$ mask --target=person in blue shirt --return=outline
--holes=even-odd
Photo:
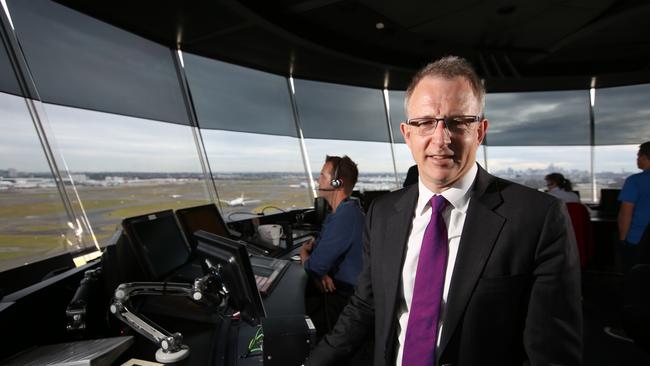
[[[324,309],[325,315],[321,322],[318,316],[311,315],[320,333],[326,331],[329,326],[335,323],[338,316],[352,294],[362,267],[362,235],[365,217],[357,201],[349,199],[358,176],[358,170],[356,164],[348,157],[327,156],[318,180],[319,186],[318,190],[319,196],[325,199],[332,208],[332,212],[325,218],[319,237],[304,244],[300,252],[301,261],[307,273],[313,280],[318,290],[325,295],[315,297],[325,300]],[[308,305],[308,314],[311,312]]]
[[[637,156],[637,166],[643,172],[632,175],[626,179],[618,198],[621,203],[619,208],[618,219],[619,236],[623,270],[625,271],[632,267],[638,260],[637,246],[650,221],[650,141],[640,144]]]

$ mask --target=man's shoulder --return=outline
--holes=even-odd
[[[644,171],[634,174],[625,179],[627,180],[625,181],[636,182],[638,181],[643,182],[650,181],[650,170],[644,170]]]
[[[363,212],[360,205],[356,200],[348,199],[341,204],[337,209],[337,217],[342,217],[359,216],[359,215],[363,216]]]

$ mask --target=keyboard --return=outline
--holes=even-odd
[[[261,256],[251,255],[250,259],[255,277],[257,288],[262,296],[268,296],[279,281],[289,266],[290,261],[280,259]]]

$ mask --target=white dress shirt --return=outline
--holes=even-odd
[[[435,194],[425,187],[420,178],[418,183],[419,195],[413,218],[411,231],[407,244],[405,260],[402,271],[401,290],[402,295],[398,310],[398,349],[396,365],[401,365],[402,361],[406,331],[412,298],[420,250],[425,230],[431,218],[430,200]],[[438,325],[437,347],[440,343],[440,337],[444,326],[443,322],[449,288],[458,250],[461,235],[471,194],[471,188],[476,177],[478,169],[475,163],[467,174],[441,194],[449,203],[443,212],[443,217],[447,227],[449,248],[448,253],[448,259]]]

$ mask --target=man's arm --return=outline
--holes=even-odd
[[[618,221],[619,239],[620,241],[626,240],[629,229],[631,224],[634,207],[634,203],[630,202],[621,202],[619,209],[618,217]]]
[[[580,274],[580,268],[575,238],[566,208],[561,201],[555,200],[547,211],[535,254],[534,281],[532,285],[524,333],[524,346],[530,365],[580,365],[582,361],[582,316]]]

